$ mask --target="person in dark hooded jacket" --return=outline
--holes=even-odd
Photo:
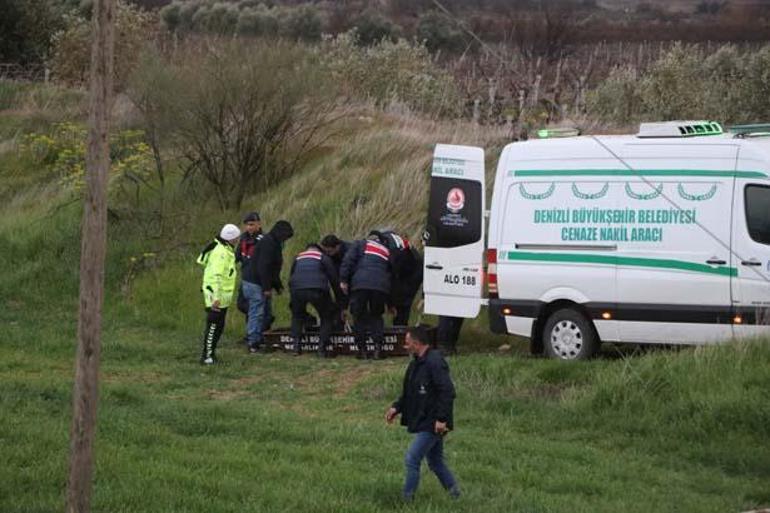
[[[336,306],[329,292],[330,286],[334,292],[335,299],[338,303],[343,295],[339,287],[339,281],[337,272],[330,257],[323,253],[321,247],[316,244],[309,244],[306,249],[298,254],[293,263],[289,283],[291,294],[291,306],[292,316],[291,331],[294,347],[294,355],[300,354],[300,341],[307,316],[306,307],[310,303],[320,315],[320,328],[318,352],[319,357],[327,356],[326,348],[330,343],[330,337],[334,321],[334,315],[337,310]]]
[[[340,274],[342,263],[346,254],[353,243],[339,239],[335,234],[328,234],[320,241],[320,246],[324,253],[331,258],[333,264],[338,275]],[[335,306],[336,310],[334,314],[334,325],[333,330],[338,331],[343,331],[345,327],[345,323],[343,313],[348,307],[348,296],[344,293],[341,297],[337,297]]]
[[[355,241],[346,254],[341,267],[340,276],[342,291],[350,295],[350,309],[354,319],[354,336],[358,351],[358,358],[367,358],[366,341],[367,333],[371,333],[375,346],[374,359],[382,358],[382,346],[384,342],[384,328],[383,315],[390,296],[392,267],[391,253],[381,240],[378,233],[372,232],[368,239]]]
[[[391,290],[390,304],[395,311],[393,321],[393,326],[404,326],[408,325],[413,301],[423,281],[423,258],[407,238],[392,231],[384,231],[382,236],[393,256],[393,276]]]
[[[284,242],[293,236],[293,229],[289,221],[281,220],[276,222],[269,232],[262,237],[257,250],[257,259],[255,269],[255,284],[267,302],[275,293],[279,293],[284,289],[280,279],[280,274],[283,261],[282,252]],[[258,339],[256,343],[249,343],[249,352],[257,352],[263,344],[263,337],[261,331],[257,333]]]
[[[271,297],[275,293],[281,293],[283,289],[283,285],[281,281],[280,276],[283,260],[282,251],[285,242],[292,237],[294,233],[291,224],[287,221],[283,220],[279,220],[263,238],[260,245],[257,267],[258,276],[265,296]]]

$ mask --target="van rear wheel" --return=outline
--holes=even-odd
[[[578,360],[590,358],[599,348],[599,339],[592,323],[580,312],[571,308],[563,308],[552,313],[547,320],[542,335],[544,348],[548,357],[567,360]]]

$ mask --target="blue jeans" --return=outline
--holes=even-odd
[[[261,286],[250,282],[244,281],[242,284],[243,294],[248,303],[247,340],[250,348],[263,343],[262,327],[264,319],[265,307],[265,297]]]
[[[437,477],[444,488],[454,497],[458,497],[460,493],[454,476],[444,462],[443,449],[443,437],[431,432],[418,432],[415,436],[405,455],[406,477],[403,492],[404,498],[408,500],[412,499],[418,487],[420,478],[420,467],[423,458],[427,458],[429,468]]]

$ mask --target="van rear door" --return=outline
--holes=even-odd
[[[435,149],[431,175],[429,206],[426,233],[423,288],[425,295],[424,312],[430,314],[468,318],[476,317],[480,309],[483,284],[483,258],[485,234],[484,218],[485,196],[484,150],[477,147],[438,144]]]

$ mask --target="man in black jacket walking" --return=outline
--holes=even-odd
[[[322,252],[321,247],[316,244],[309,244],[304,251],[297,255],[292,266],[289,284],[291,295],[291,308],[292,314],[291,331],[294,347],[294,355],[300,355],[300,340],[307,315],[306,308],[308,303],[312,305],[318,313],[321,320],[318,353],[319,358],[327,356],[326,349],[330,342],[330,337],[337,308],[329,293],[330,285],[334,292],[335,299],[338,303],[342,295],[339,285],[338,275],[331,258]]]
[[[421,326],[407,328],[404,348],[414,356],[406,371],[401,395],[386,412],[385,418],[387,423],[392,423],[396,416],[401,415],[401,424],[407,427],[409,433],[416,434],[405,456],[406,476],[402,497],[407,501],[411,501],[418,487],[420,476],[420,466],[423,458],[427,458],[429,467],[452,497],[459,498],[460,491],[456,480],[444,461],[443,446],[443,437],[453,429],[453,403],[455,396],[455,390],[449,372],[448,365],[439,351],[432,350],[429,346],[427,331]]]
[[[350,308],[354,318],[354,336],[358,351],[358,358],[367,358],[366,343],[367,332],[371,333],[375,346],[374,359],[381,358],[382,345],[384,341],[384,328],[383,315],[390,296],[392,262],[390,252],[377,235],[370,234],[369,239],[355,241],[346,254],[341,266],[340,277],[342,291],[350,295]]]

